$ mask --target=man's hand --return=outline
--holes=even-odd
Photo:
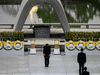
[[[45,54],[44,55],[45,57]]]

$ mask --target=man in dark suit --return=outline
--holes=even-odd
[[[81,52],[79,54],[78,52],[77,61],[79,64],[79,75],[81,75],[83,71],[84,65],[85,62],[86,64],[86,55],[83,51],[83,48],[81,48]]]
[[[91,74],[87,71],[87,67],[84,67],[84,71],[83,71],[82,75],[89,75]]]
[[[45,67],[49,67],[49,59],[51,52],[51,48],[47,43],[44,47],[43,52],[45,60]]]

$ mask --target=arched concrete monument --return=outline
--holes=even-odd
[[[29,13],[29,12],[33,6],[34,6],[39,3],[43,3],[43,2],[51,5],[54,9],[56,13],[61,24],[64,31],[65,32],[66,31],[70,31],[70,27],[69,27],[67,19],[62,5],[60,1],[61,0],[23,0],[20,7],[19,11],[17,15],[17,18],[15,23],[14,28],[15,31],[19,31],[22,30],[24,24]]]

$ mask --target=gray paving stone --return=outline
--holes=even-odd
[[[12,74],[15,75],[29,75],[31,74],[27,74],[23,73],[24,74]]]
[[[18,64],[10,64],[6,67],[11,68],[18,68]]]
[[[67,75],[79,75],[76,73],[67,73]]]
[[[50,75],[47,73],[31,73],[31,75]]]
[[[63,68],[59,68],[61,67],[57,68],[56,68],[52,67],[54,68],[49,68],[48,72],[49,70],[49,73],[65,73],[65,69]]]
[[[19,71],[19,74],[23,74],[23,73],[27,74],[31,73],[28,71]]]
[[[79,66],[76,60],[77,60],[77,56],[73,55],[67,56],[68,55],[63,56],[59,55],[55,55],[51,54],[49,67],[44,67],[44,58],[42,53],[37,53],[37,55],[20,56],[14,56],[13,58],[13,55],[9,56],[0,56],[0,74],[26,74],[33,75],[31,74],[35,75],[33,74],[38,75],[54,75],[52,74],[57,75],[76,75],[76,74],[78,75],[79,67]],[[98,75],[100,72],[100,58],[99,60],[100,56],[98,55],[94,56],[87,56],[87,61],[85,65],[86,67],[87,65],[87,70],[89,71],[91,75]]]
[[[14,75],[12,74],[0,74],[1,75]]]
[[[27,67],[28,68],[29,68],[29,64],[19,64],[18,67],[23,68]]]
[[[10,74],[18,74],[19,73],[18,70],[14,69],[15,70],[8,70],[7,73]]]
[[[28,71],[30,69],[28,68],[18,68],[19,71]]]
[[[49,73],[49,75],[66,75],[66,73]]]
[[[37,73],[32,73],[29,75],[37,75]]]
[[[8,64],[7,66],[7,62],[6,64],[0,64],[0,69],[3,68],[7,68]]]
[[[89,74],[92,75],[100,75],[100,73],[92,73],[94,74]]]
[[[77,73],[79,72],[75,70],[77,69],[66,69],[64,70],[68,73]]]
[[[97,67],[92,67],[94,68],[88,68],[88,71],[91,73],[99,73],[99,71]]]
[[[8,70],[8,74],[18,74],[20,72],[16,71],[11,71],[13,70],[9,71]]]
[[[48,73],[48,69],[46,68],[32,68],[34,69],[30,69],[30,73]]]
[[[0,69],[0,74],[7,74],[7,70],[3,69],[1,71]]]
[[[2,61],[1,59],[0,64],[5,65],[7,64],[7,61]]]

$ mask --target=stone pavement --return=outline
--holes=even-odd
[[[64,56],[60,55],[54,55],[52,51],[52,53],[50,59],[50,63],[49,67],[44,67],[44,58],[42,52],[37,52],[37,54],[36,55],[32,55],[16,56],[13,55],[12,57],[11,55],[5,56],[7,55],[3,56],[0,55],[0,75],[79,75],[78,73],[78,69],[77,56],[72,56],[62,55]],[[95,56],[87,56],[87,63],[84,65],[87,66],[88,70],[90,73],[90,75],[100,75],[100,56],[99,56],[93,55]]]

